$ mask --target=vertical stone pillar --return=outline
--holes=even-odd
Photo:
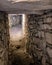
[[[8,52],[9,40],[9,25],[8,18],[8,14],[4,13],[6,12],[1,12],[0,10],[0,65],[8,65]]]
[[[23,35],[26,36],[27,36],[28,32],[28,19],[27,14],[23,14],[23,23],[22,21],[23,25],[22,23],[23,27]]]
[[[23,28],[23,35],[25,39],[25,53],[26,51],[26,45],[28,42],[28,33],[29,35],[28,28],[28,18],[27,14],[23,14],[23,20],[22,24]]]

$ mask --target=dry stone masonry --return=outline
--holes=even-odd
[[[9,25],[8,20],[8,16],[5,12],[1,12],[0,10],[0,65],[8,65],[8,51],[9,39]]]
[[[30,14],[27,16],[28,20],[28,25],[27,23],[28,27],[28,30],[27,30],[29,34],[28,35],[28,39],[27,48],[27,52],[33,57],[35,64],[36,65],[52,65],[52,10],[45,10],[44,9],[43,14],[37,15],[39,14]]]
[[[34,61],[34,65],[52,65],[52,10],[46,10],[42,11],[44,13],[40,14],[28,14],[26,15],[25,28],[26,42],[26,47],[27,51],[32,57]],[[8,57],[8,51],[9,47],[8,49],[9,43],[9,26],[8,17],[7,13],[3,12],[0,11],[0,65],[8,65],[8,58],[10,60]]]

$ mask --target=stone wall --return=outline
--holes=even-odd
[[[8,52],[9,40],[9,25],[7,24],[9,24],[8,20],[8,16],[5,12],[1,12],[0,10],[0,65],[8,65]]]
[[[37,65],[41,64],[39,65],[48,65],[52,64],[52,12],[47,10],[48,11],[43,11],[43,14],[42,15],[30,14],[26,17],[28,17],[28,25],[27,23],[28,27],[28,30],[27,30],[29,34],[28,35],[28,39],[27,48],[27,52],[33,57],[35,64],[35,65],[39,64]]]

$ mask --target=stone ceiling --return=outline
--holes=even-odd
[[[0,0],[0,11],[5,11],[9,13],[35,13],[39,11],[37,10],[39,10],[52,9],[52,4],[51,0]]]

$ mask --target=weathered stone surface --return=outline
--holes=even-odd
[[[1,11],[5,11],[9,13],[14,13],[12,14],[17,13],[15,14],[20,13],[38,13],[38,14],[43,12],[38,12],[34,10],[40,10],[44,9],[42,10],[48,9],[52,9],[52,1],[50,0],[0,0],[0,9]]]
[[[9,38],[9,28],[8,23],[9,25],[8,20],[8,16],[5,12],[1,12],[0,10],[0,65],[8,65],[8,50]]]
[[[28,21],[27,26],[28,24],[28,31],[27,29],[28,33],[28,40],[27,47],[27,51],[33,58],[35,62],[35,64],[36,64],[40,65],[38,64],[44,65],[48,65],[52,64],[52,12],[49,12],[45,13],[45,10],[43,13],[45,14],[43,14],[39,16],[40,15],[30,14],[28,16]],[[48,10],[47,9],[47,11],[48,11]]]

